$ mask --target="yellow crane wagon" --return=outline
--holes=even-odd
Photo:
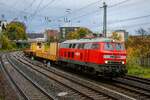
[[[57,42],[49,43],[51,44],[47,47],[49,48],[46,48],[45,44],[40,42],[34,42],[36,43],[31,43],[30,48],[25,50],[24,53],[29,56],[33,58],[34,57],[42,59],[45,61],[54,62],[56,62],[58,58],[58,52],[59,44]]]
[[[50,45],[48,49],[49,50],[37,51],[36,52],[36,57],[42,58],[46,60],[52,61],[56,61],[57,60],[57,56],[58,52],[57,54],[58,48],[58,43],[56,42],[52,42],[54,43],[50,43]]]
[[[29,48],[25,50],[24,51],[25,54],[31,57],[31,56],[35,56],[37,51],[43,51],[44,50],[44,46],[43,43],[39,42],[34,42],[30,44],[30,48]]]

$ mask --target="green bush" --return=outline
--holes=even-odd
[[[150,78],[150,68],[148,67],[143,67],[139,65],[131,65],[129,66],[128,64],[127,68],[128,66],[128,74],[131,75],[132,75],[145,78]]]
[[[128,74],[131,75],[132,75],[145,78],[150,78],[150,67],[148,67],[140,66],[137,62],[136,63],[137,59],[136,57],[129,57],[127,58],[127,62]]]
[[[11,41],[9,40],[7,36],[3,35],[1,35],[0,38],[0,42],[2,46],[2,49],[8,50],[13,48],[12,45]]]

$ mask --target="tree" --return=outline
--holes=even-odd
[[[0,35],[0,44],[2,45],[2,49],[11,49],[12,47],[11,43],[7,36],[3,35]]]
[[[6,28],[6,31],[3,33],[11,40],[16,40],[23,39],[27,39],[26,32],[26,28],[24,24],[25,23],[23,23],[16,21],[14,23],[14,21],[10,23],[9,23]]]
[[[121,40],[122,36],[121,38],[121,35],[120,35],[115,32],[112,33],[112,38],[115,40]]]
[[[77,31],[73,31],[75,32],[71,32],[67,34],[67,39],[79,39],[79,33],[78,35]]]
[[[87,35],[91,33],[91,31],[86,28],[79,28],[77,31],[78,35],[79,33],[79,38],[83,38]]]
[[[127,58],[127,62],[131,64],[131,63],[135,64],[137,60],[139,61],[140,59],[141,64],[143,64],[143,60],[146,56],[147,57],[148,54],[150,54],[150,44],[149,46],[150,42],[150,37],[149,37],[142,39],[141,40],[141,36],[129,36],[128,41],[126,41],[127,53],[128,54]]]
[[[148,28],[148,33],[147,34],[149,38],[150,36],[150,28]]]
[[[145,35],[146,36],[148,33],[145,29],[141,28],[137,30],[136,33],[140,35],[140,37],[141,35],[143,39]]]
[[[67,38],[68,39],[78,39],[86,37],[88,34],[92,33],[89,29],[85,28],[79,28],[78,30],[68,33]]]

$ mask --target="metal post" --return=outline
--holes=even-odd
[[[105,2],[103,4],[104,11],[103,22],[103,31],[104,37],[106,37],[107,29],[107,6]]]

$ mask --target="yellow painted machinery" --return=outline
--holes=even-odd
[[[57,56],[58,44],[57,42],[53,42],[52,44],[51,42],[49,47],[48,50],[40,51],[36,51],[36,57],[38,57],[43,58],[48,60],[55,61],[57,60]]]
[[[35,56],[37,51],[43,51],[44,50],[44,46],[43,43],[37,42],[32,43],[30,44],[30,48],[29,48],[25,50],[24,51],[25,54],[31,56]]]

